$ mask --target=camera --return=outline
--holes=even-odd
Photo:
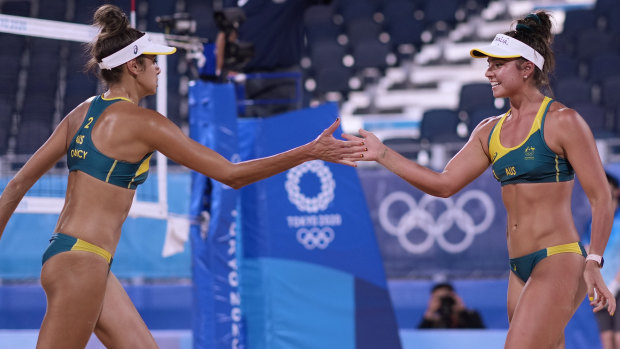
[[[453,297],[449,295],[445,295],[440,298],[440,302],[439,313],[444,316],[448,315],[452,313],[452,310],[455,304],[456,303],[454,298]]]
[[[186,13],[176,13],[172,15],[160,16],[156,16],[156,21],[160,27],[162,27],[167,34],[172,33],[181,35],[188,34],[194,34],[196,31],[197,23],[190,14]]]
[[[245,12],[240,8],[227,8],[214,12],[214,19],[219,30],[225,33],[225,44],[224,51],[223,70],[230,71],[241,71],[246,64],[251,60],[254,55],[254,46],[252,43],[239,41],[235,39],[231,39],[231,34],[238,32],[240,27],[246,19]]]
[[[214,17],[216,24],[219,30],[224,32],[228,34],[231,31],[237,31],[241,25],[246,19],[245,12],[240,8],[234,8],[226,8],[215,12]]]

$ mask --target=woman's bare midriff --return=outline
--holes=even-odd
[[[122,225],[128,214],[132,204],[135,190],[122,188],[102,181],[80,171],[73,171],[69,175],[64,207],[61,212],[55,231],[79,238],[103,248],[113,255],[120,238]]]
[[[514,258],[518,257],[549,247],[579,241],[579,236],[574,224],[570,205],[574,181],[554,183],[523,183],[507,185],[502,188],[502,197],[507,213],[507,238],[509,257]]]

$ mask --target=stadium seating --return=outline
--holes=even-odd
[[[459,96],[459,111],[463,111],[468,113],[476,109],[485,107],[494,108],[495,99],[492,93],[490,85],[487,83],[470,83],[462,86]]]
[[[584,119],[587,122],[595,137],[599,139],[613,137],[614,135],[612,123],[605,109],[599,105],[591,103],[581,103],[579,104],[575,104],[573,107]]]
[[[440,142],[460,142],[464,139],[458,135],[457,128],[460,120],[456,111],[448,109],[432,109],[425,112],[422,118],[420,128],[420,138],[431,143]]]
[[[450,36],[458,24],[477,23],[488,5],[502,2],[485,0],[456,0],[333,0],[331,4],[311,6],[306,12],[304,18],[307,42],[305,53],[311,63],[304,66],[304,79],[313,79],[316,85],[306,85],[304,100],[322,101],[329,92],[340,92],[344,104],[351,90],[368,88],[375,89],[380,80],[390,78],[389,69],[413,72],[424,69],[414,62],[425,48],[432,47],[443,37],[448,46],[439,46],[438,57],[428,61],[430,65],[450,60],[446,57],[449,45],[456,44]],[[0,44],[12,50],[0,52],[0,63],[5,68],[0,74],[0,97],[9,104],[9,109],[21,120],[23,115],[41,119],[45,113],[56,122],[82,100],[101,91],[95,78],[83,73],[85,60],[82,47],[75,43],[30,38],[0,33]],[[608,115],[617,116],[616,77],[620,75],[620,26],[616,20],[620,11],[614,0],[598,0],[592,8],[574,6],[567,9],[562,32],[555,37],[556,67],[552,80],[556,97],[567,105],[592,103],[604,107]],[[197,20],[198,36],[212,40],[216,33],[212,5],[200,0],[176,1],[154,0],[137,0],[138,29],[162,32],[155,17],[185,10]],[[5,0],[0,3],[0,13],[82,23],[91,22],[93,10],[102,2],[96,0],[37,1],[17,0]],[[484,115],[502,113],[493,106],[493,99],[487,84],[480,81],[462,81],[456,105],[446,106],[460,112],[461,121],[466,121],[469,131]],[[168,117],[181,126],[187,122],[186,92],[179,88],[184,82],[195,78],[195,69],[188,65],[182,53],[168,59]],[[0,154],[16,151],[21,122],[0,134]],[[24,106],[18,95],[40,94],[43,102],[36,106]],[[400,88],[417,89],[416,83],[411,82],[411,75],[397,83],[386,84],[387,89]],[[371,107],[351,109],[360,112],[385,112],[371,103]],[[482,34],[473,32],[456,40],[475,40]],[[128,12],[128,1],[110,0]],[[391,105],[390,110],[407,110],[408,104],[404,103],[402,107]],[[148,99],[144,105],[154,106],[154,100]],[[486,20],[502,20],[500,15]],[[349,84],[352,77],[360,83]],[[482,70],[478,78],[484,81]],[[2,137],[15,140],[5,142]],[[439,81],[430,84],[439,85]]]
[[[567,78],[561,79],[556,82],[554,90],[556,99],[563,102],[569,107],[575,104],[592,102],[592,84],[588,83],[588,82],[576,77],[569,77]]]

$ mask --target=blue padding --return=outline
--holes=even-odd
[[[507,332],[507,330],[409,330],[400,330],[400,335],[403,345],[403,349],[418,349],[422,348],[443,349],[492,349],[503,348]]]
[[[248,323],[253,325],[247,327],[247,343],[253,349],[328,348],[355,349],[355,323],[354,282],[352,276],[334,269],[302,262],[268,258],[245,258],[242,263],[242,275],[244,275],[243,300],[243,311]]]
[[[199,227],[193,226],[191,230],[191,239],[193,250],[193,262],[195,311],[193,320],[194,344],[195,348],[220,348],[243,347],[242,329],[237,264],[236,241],[237,191],[221,183],[200,175],[193,175],[191,207],[191,214],[196,217],[206,210],[210,216],[207,232],[201,231]],[[198,142],[210,148],[230,161],[237,160],[237,124],[234,89],[232,84],[219,84],[197,81],[190,88],[190,115],[191,137]]]
[[[397,325],[389,295],[384,287],[379,287],[356,277],[355,282],[355,306],[356,328],[356,337],[357,349],[365,349],[388,348],[394,349],[402,347],[398,336],[394,336],[393,332]]]

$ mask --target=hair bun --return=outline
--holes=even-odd
[[[122,10],[116,6],[108,4],[109,5],[104,5],[97,9],[93,17],[93,24],[101,28],[101,32],[106,34],[112,36],[127,29],[130,25],[128,18]]]

